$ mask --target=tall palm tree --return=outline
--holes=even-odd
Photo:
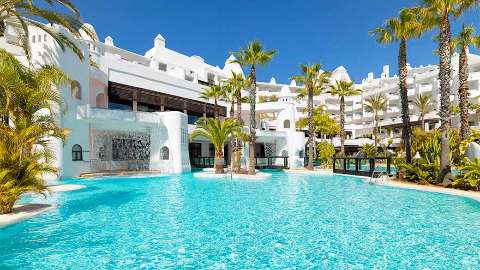
[[[432,98],[431,100],[432,95],[428,93],[424,94],[417,94],[413,101],[413,105],[416,107],[419,112],[420,118],[421,127],[424,132],[425,130],[425,116],[431,111],[432,103]]]
[[[20,39],[20,43],[27,57],[30,58],[29,33],[28,25],[32,25],[44,31],[55,40],[62,50],[69,48],[81,59],[85,58],[83,54],[76,44],[60,31],[40,22],[41,20],[45,20],[52,25],[59,25],[65,28],[75,37],[81,37],[81,30],[95,40],[96,36],[89,28],[84,25],[80,17],[79,10],[72,4],[70,0],[44,0],[40,1],[22,0],[0,0],[0,36],[5,35],[6,24],[10,23],[17,26],[16,29]],[[59,7],[68,12],[61,12],[57,11]]]
[[[374,128],[373,132],[374,136],[374,143],[375,149],[377,149],[378,139],[378,132],[379,114],[382,112],[386,111],[387,109],[388,98],[383,94],[377,94],[379,95],[374,95],[367,98],[364,105],[365,107],[365,111],[370,112],[372,113],[374,124]]]
[[[249,164],[248,173],[252,175],[255,174],[255,156],[256,128],[256,113],[255,109],[256,101],[256,69],[258,65],[266,65],[273,57],[277,52],[274,50],[265,50],[259,41],[253,41],[248,44],[246,48],[241,49],[240,51],[232,52],[232,54],[236,56],[237,60],[232,60],[233,63],[237,63],[242,66],[250,68],[249,79],[251,83],[250,94],[250,115],[249,148]]]
[[[221,99],[225,97],[225,88],[220,85],[211,85],[207,88],[204,88],[199,97],[207,101],[208,101],[212,99],[214,100],[214,108],[215,106],[214,114],[215,118],[219,118],[219,114],[218,101]]]
[[[462,27],[462,31],[454,39],[453,45],[460,48],[459,65],[459,84],[458,93],[459,97],[460,119],[460,136],[461,140],[466,140],[470,134],[470,127],[468,122],[469,110],[469,88],[468,79],[469,75],[468,64],[468,57],[467,53],[469,45],[473,45],[476,47],[480,47],[480,36],[475,36],[475,30],[473,26],[466,26],[463,23]]]
[[[303,84],[303,89],[299,92],[297,97],[302,99],[307,97],[308,123],[308,155],[309,159],[307,167],[308,170],[312,170],[314,169],[313,165],[315,144],[315,140],[314,113],[313,96],[318,95],[325,90],[329,82],[330,74],[326,72],[322,72],[320,64],[307,65],[301,64],[300,67],[302,75],[294,76],[290,79],[302,84]]]
[[[238,123],[243,125],[243,121],[241,117],[241,113],[242,95],[241,91],[248,88],[249,84],[248,80],[245,80],[241,73],[236,73],[232,72],[232,76],[227,81],[227,82],[231,88],[231,94],[234,102],[236,103],[235,116],[230,116],[235,118]],[[232,169],[234,173],[239,173],[241,169],[240,158],[241,160],[241,152],[240,154],[241,146],[241,140],[236,135],[233,141],[232,139]]]
[[[451,16],[455,19],[461,15],[467,10],[479,4],[479,0],[422,0],[422,8],[419,12],[424,19],[423,24],[427,27],[431,28],[438,27],[440,32],[439,39],[439,49],[438,49],[440,61],[439,68],[440,94],[440,103],[439,114],[441,122],[441,143],[440,172],[436,182],[446,183],[450,181],[451,175],[450,147],[448,142],[450,126],[449,117],[450,97],[451,91],[450,87],[451,75],[451,51],[452,47],[451,24]]]
[[[341,155],[345,155],[345,141],[346,137],[345,128],[345,97],[350,96],[355,96],[361,94],[361,90],[355,88],[354,81],[350,82],[342,80],[343,81],[336,81],[334,85],[333,84],[328,92],[329,93],[334,96],[338,96],[340,103],[340,125],[341,147]]]
[[[395,42],[399,42],[398,62],[399,76],[399,85],[401,101],[402,121],[402,137],[405,148],[406,156],[406,162],[410,164],[412,160],[411,153],[411,135],[410,118],[408,104],[408,98],[407,77],[408,73],[407,64],[407,41],[416,38],[420,37],[426,28],[423,24],[417,8],[409,8],[400,10],[398,17],[387,19],[382,27],[377,28],[369,33],[375,37],[378,43],[383,44],[387,44]]]
[[[15,57],[0,48],[0,114],[8,117],[10,125],[0,125],[0,214],[11,212],[14,204],[23,193],[30,192],[44,193],[46,189],[43,175],[57,172],[57,168],[51,165],[54,155],[51,149],[51,138],[66,139],[67,131],[58,126],[57,114],[63,112],[64,104],[59,92],[55,89],[68,83],[69,79],[61,70],[52,66],[46,66],[35,69],[30,69],[21,64]]]
[[[241,125],[236,122],[235,119],[229,118],[222,122],[216,118],[201,118],[197,123],[197,128],[191,133],[190,138],[191,140],[199,136],[207,137],[214,146],[215,150],[215,173],[218,174],[224,173],[223,160],[223,150],[224,146],[228,141],[231,136],[239,135],[241,131]]]

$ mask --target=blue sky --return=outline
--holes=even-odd
[[[208,63],[222,67],[229,52],[245,46],[249,40],[260,39],[267,49],[276,49],[279,53],[270,64],[259,69],[258,74],[259,80],[268,80],[273,76],[280,82],[287,82],[290,76],[297,74],[301,63],[321,63],[325,70],[332,70],[341,65],[347,69],[353,80],[360,81],[372,70],[378,77],[383,64],[390,64],[391,75],[397,73],[397,45],[380,46],[368,35],[368,31],[380,26],[385,19],[396,15],[400,8],[415,5],[419,1],[411,0],[340,0],[335,1],[313,0],[232,0],[228,1],[214,0],[201,1],[195,0],[183,0],[91,1],[72,0],[80,10],[85,21],[93,24],[101,40],[110,34],[117,46],[143,55],[149,49],[153,46],[153,39],[159,33],[166,37],[167,47],[187,55],[201,55]],[[432,53],[435,46],[430,33],[420,40],[409,42],[409,63],[415,66],[438,63],[437,59]],[[452,31],[457,31],[461,22],[473,23],[478,27],[479,11],[472,11],[457,22]]]

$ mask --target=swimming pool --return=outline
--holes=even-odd
[[[229,269],[266,268],[381,269],[480,269],[480,203],[466,198],[365,184],[361,179],[345,176],[313,176],[273,173],[273,178],[265,181],[217,180],[196,180],[189,174],[167,177],[134,179],[128,178],[85,181],[71,180],[66,182],[88,185],[86,189],[56,194],[49,200],[59,203],[59,208],[37,217],[0,230],[0,269],[157,269],[172,268]]]

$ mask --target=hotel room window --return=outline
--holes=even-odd
[[[162,71],[167,71],[167,64],[163,63],[159,63],[158,65],[158,69]]]
[[[161,156],[162,160],[169,160],[169,148],[167,146],[163,146],[165,147],[162,147],[161,152]]]
[[[284,123],[284,125],[283,125],[285,129],[290,128],[290,120],[285,120]]]
[[[83,159],[83,155],[82,148],[79,144],[75,144],[72,148],[72,161],[82,161]]]

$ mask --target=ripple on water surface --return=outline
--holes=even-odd
[[[59,208],[40,216],[0,230],[0,269],[136,269],[183,268],[220,269],[273,268],[376,269],[480,269],[480,203],[460,197],[370,185],[359,180],[344,176],[314,176],[274,173],[273,179],[263,181],[219,180],[194,180],[190,174],[169,177],[136,179],[114,179],[86,181],[73,180],[68,182],[87,185],[86,189],[56,194],[50,199],[60,204]]]

